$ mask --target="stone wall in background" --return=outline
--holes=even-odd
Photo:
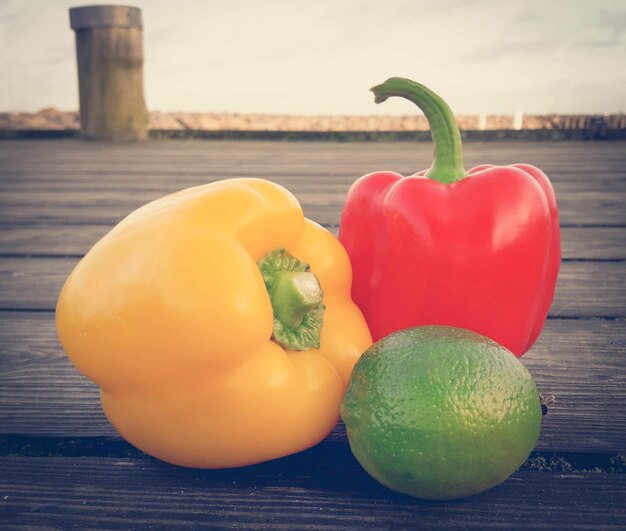
[[[421,115],[399,116],[309,116],[220,113],[164,113],[154,110],[150,115],[149,128],[155,130],[258,131],[424,131],[429,128],[425,117]],[[460,116],[457,119],[460,129],[469,131],[482,130],[503,130],[588,129],[598,125],[611,129],[626,129],[626,114],[619,114],[603,116],[583,115],[520,115],[504,115]],[[9,130],[76,130],[80,128],[79,116],[77,112],[65,112],[52,108],[48,108],[35,113],[0,113],[0,129]]]

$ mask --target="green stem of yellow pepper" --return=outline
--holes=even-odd
[[[265,255],[258,263],[273,308],[274,322],[272,338],[285,349],[292,350],[308,350],[312,348],[319,348],[319,340],[322,326],[325,307],[323,303],[323,292],[317,278],[310,270],[310,266],[294,257],[282,247]]]

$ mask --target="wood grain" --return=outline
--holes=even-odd
[[[557,396],[557,401],[544,419],[538,450],[618,454],[626,451],[626,424],[613,421],[626,407],[626,321],[564,320],[548,320],[538,343],[521,359],[536,380],[540,392]],[[101,412],[97,387],[79,374],[63,353],[56,337],[53,315],[48,313],[5,312],[0,314],[0,340],[2,347],[0,364],[0,433],[69,436],[113,436],[115,432]],[[345,441],[345,430],[340,424],[328,438],[332,441]]]
[[[64,256],[81,257],[103,236],[112,228],[112,224],[95,225],[97,224],[27,225],[16,225],[6,224],[0,226],[0,256],[8,257],[43,257]],[[565,227],[561,229],[562,247],[562,255],[565,260],[626,260],[625,229],[621,227]],[[325,225],[336,237],[338,234],[338,224],[327,224]]]
[[[554,301],[548,315],[559,317],[626,317],[626,283],[622,282],[626,275],[626,262],[571,261],[562,263]],[[0,259],[0,310],[54,310],[58,296],[65,280],[80,258],[44,257],[34,259],[6,257]]]
[[[432,147],[428,144],[397,143],[254,142],[210,141],[173,141],[149,142],[138,145],[91,145],[69,140],[32,142],[6,141],[0,142],[0,179],[4,183],[69,183],[79,188],[109,188],[121,184],[128,187],[173,186],[202,183],[208,178],[223,178],[235,176],[251,176],[272,178],[294,178],[304,182],[316,183],[322,177],[344,183],[351,183],[360,176],[377,170],[390,170],[409,175],[430,165]],[[616,181],[624,183],[624,142],[590,143],[565,142],[553,143],[470,143],[465,146],[466,168],[482,163],[505,164],[524,162],[541,167],[557,187],[561,183],[586,183],[595,188]]]
[[[501,486],[472,499],[442,504],[419,501],[392,493],[369,478],[352,458],[341,422],[320,445],[304,453],[254,467],[227,471],[195,471],[172,467],[135,453],[119,439],[100,410],[98,388],[77,372],[62,351],[55,334],[53,308],[63,281],[78,260],[118,219],[147,200],[184,187],[226,177],[265,177],[285,185],[300,198],[306,214],[337,232],[340,209],[348,187],[359,175],[385,168],[409,174],[430,164],[430,145],[409,143],[239,142],[168,141],[126,145],[99,145],[68,141],[0,141],[0,454],[0,522],[9,527],[140,527],[347,528],[476,527],[616,529],[625,527],[625,474],[521,470]],[[626,208],[626,143],[476,143],[465,143],[466,167],[485,162],[500,164],[524,161],[542,168],[552,179],[560,203],[564,257],[555,302],[539,342],[521,359],[536,380],[540,392],[558,397],[543,422],[537,449],[542,455],[575,456],[582,463],[608,463],[612,457],[626,454],[626,424],[621,420],[626,409]],[[116,452],[103,454],[102,440]]]
[[[298,197],[307,216],[325,225],[337,225],[345,196],[351,184],[361,175],[380,169],[390,169],[408,175],[430,163],[430,146],[426,144],[398,143],[352,143],[344,144],[316,142],[151,142],[136,146],[95,146],[72,142],[0,142],[0,180],[3,184],[3,193],[0,197],[0,224],[113,224],[142,204],[178,189],[232,177],[265,177],[285,186]],[[626,225],[626,173],[624,169],[624,143],[618,142],[589,145],[584,143],[564,142],[555,146],[548,143],[471,143],[466,146],[467,167],[486,161],[497,163],[528,162],[543,168],[552,180],[560,206],[561,224],[568,226]]]
[[[187,179],[169,179],[166,185],[134,190],[121,184],[97,191],[77,188],[68,183],[58,189],[44,185],[33,185],[31,189],[23,184],[6,186],[1,199],[0,224],[40,222],[38,223],[58,224],[62,223],[83,224],[95,223],[112,225],[142,205],[176,190],[215,181],[223,176],[204,176],[197,183]],[[555,185],[559,206],[560,222],[565,225],[626,225],[625,193],[620,190],[625,187],[620,181],[594,189],[587,183],[577,183],[573,185]],[[322,224],[339,224],[342,207],[352,179],[342,183],[328,183],[321,179],[315,183],[303,183],[302,179],[284,178],[274,175],[257,175],[261,177],[269,178],[290,190],[298,199],[306,216]]]
[[[433,146],[428,142],[350,142],[346,143],[317,141],[285,142],[219,140],[215,141],[189,140],[154,141],[138,145],[92,145],[70,140],[11,141],[7,140],[0,145],[0,157],[21,167],[45,164],[40,155],[45,154],[49,166],[80,164],[86,161],[108,163],[113,171],[120,167],[150,165],[161,159],[169,161],[170,165],[180,164],[181,173],[185,173],[186,167],[203,160],[227,160],[232,163],[261,162],[266,166],[298,161],[301,169],[331,165],[358,169],[360,173],[384,168],[371,168],[378,162],[397,165],[397,169],[404,169],[406,173],[429,166]],[[514,142],[464,142],[465,167],[486,163],[502,165],[525,162],[552,171],[566,171],[570,174],[592,174],[605,169],[621,170],[620,163],[624,158],[623,141],[605,142]]]
[[[0,507],[5,525],[80,527],[169,528],[178,527],[272,529],[404,529],[418,527],[468,528],[523,527],[542,527],[612,529],[622,528],[626,514],[623,494],[626,487],[626,476],[622,474],[561,474],[519,471],[501,485],[471,498],[443,503],[415,499],[392,492],[371,479],[347,453],[326,459],[314,451],[253,467],[218,471],[185,470],[147,459],[75,458],[36,458],[0,457]]]

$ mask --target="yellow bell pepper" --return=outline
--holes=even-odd
[[[296,199],[281,186],[261,179],[233,179],[188,189],[154,201],[133,212],[99,241],[78,264],[64,285],[57,304],[56,321],[60,342],[73,363],[101,388],[101,404],[111,423],[126,440],[149,454],[177,465],[208,468],[243,466],[283,456],[311,447],[326,436],[338,420],[340,404],[354,364],[372,340],[361,313],[351,300],[351,267],[344,248],[327,230],[305,218]]]

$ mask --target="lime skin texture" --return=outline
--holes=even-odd
[[[526,459],[535,446],[539,435],[542,415],[539,395],[532,377],[521,363],[510,351],[488,338],[464,329],[442,326],[422,326],[398,331],[378,341],[363,354],[354,369],[341,409],[352,452],[366,471],[382,484],[398,492],[425,499],[446,500],[469,496],[493,487],[508,478]]]

